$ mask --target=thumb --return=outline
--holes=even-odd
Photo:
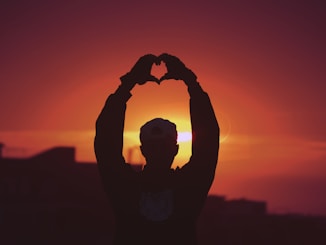
[[[160,80],[154,76],[153,75],[149,75],[147,79],[147,81],[153,81],[159,84],[160,82]]]
[[[172,74],[167,73],[161,77],[159,81],[162,82],[163,80],[167,80],[172,79],[174,78],[170,75]]]
[[[177,76],[173,74],[169,73],[164,73],[166,74],[162,77],[160,79],[161,83],[163,80],[175,79],[173,80],[179,80],[181,79]]]

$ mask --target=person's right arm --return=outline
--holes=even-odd
[[[96,121],[96,133],[94,141],[94,149],[101,177],[105,183],[108,183],[110,176],[122,177],[121,174],[126,172],[123,171],[126,167],[122,152],[123,148],[123,136],[126,106],[127,101],[131,96],[130,92],[135,85],[138,84],[142,85],[148,81],[154,81],[159,82],[156,78],[150,75],[150,71],[153,63],[157,62],[157,57],[153,55],[145,55],[139,59],[133,68],[125,75],[121,77],[121,84],[115,92],[109,96],[103,108]]]
[[[123,134],[125,115],[126,107],[126,103],[131,96],[130,91],[131,87],[122,84],[116,91],[115,93],[110,95],[107,99],[103,108],[97,119],[96,124],[96,133],[94,141],[94,146],[97,162],[101,176],[104,177],[108,174],[113,172],[117,172],[124,162],[125,162],[122,154],[123,144]]]

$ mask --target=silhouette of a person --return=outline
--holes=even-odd
[[[197,81],[196,75],[183,64],[177,57],[167,54],[163,54],[158,57],[150,54],[140,58],[130,72],[120,78],[121,84],[115,92],[109,96],[96,122],[95,152],[100,173],[105,190],[110,200],[115,216],[115,227],[114,244],[170,244],[197,244],[196,233],[196,221],[203,206],[214,177],[218,157],[219,141],[219,127],[209,98]],[[136,172],[126,163],[122,154],[124,122],[125,118],[126,104],[131,95],[130,91],[137,84],[142,85],[149,81],[161,82],[167,79],[183,80],[187,87],[190,97],[190,109],[192,129],[192,154],[189,162],[181,168],[170,169],[178,150],[176,124],[161,118],[156,118],[143,125],[140,130],[141,151],[146,160],[146,164],[141,172]],[[154,63],[158,64],[162,61],[166,64],[167,72],[160,80],[149,74]]]

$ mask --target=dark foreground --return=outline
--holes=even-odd
[[[80,164],[75,161],[75,149],[67,147],[57,147],[28,158],[20,159],[0,157],[0,244],[9,245],[31,244],[36,245],[92,245],[111,244],[114,227],[113,217],[106,197],[101,185],[96,164],[92,163],[84,163]],[[242,199],[227,201],[221,196],[210,196],[198,222],[198,237],[201,245],[225,244],[236,245],[274,244],[299,245],[303,244],[312,245],[326,245],[326,217],[310,217],[299,215],[271,215],[267,213],[266,203]]]
[[[27,205],[23,207],[19,205],[19,210],[13,206],[2,209],[1,220],[1,231],[0,244],[32,244],[36,245],[41,244],[62,244],[111,244],[111,239],[114,226],[112,215],[108,210],[104,211],[104,205],[95,206],[65,207],[52,209],[51,207],[45,206],[34,209]],[[212,208],[214,207],[212,199],[210,197],[198,223],[198,235],[200,243],[204,245],[227,244],[238,245],[269,244],[308,244],[326,244],[326,219],[321,217],[308,217],[297,215],[269,215],[237,214],[222,214]]]

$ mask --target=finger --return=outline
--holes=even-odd
[[[160,80],[154,76],[150,75],[147,79],[147,81],[153,81],[159,84],[160,82]]]
[[[149,54],[145,55],[141,58],[144,60],[149,61],[153,63],[157,60],[157,56],[156,56],[152,54]]]
[[[158,58],[160,61],[165,61],[167,58],[168,60],[170,55],[166,53],[161,54]]]
[[[156,65],[160,65],[161,63],[161,59],[160,61],[159,57],[156,57],[155,62]]]
[[[146,54],[148,55],[145,55],[139,58],[139,61],[138,59],[137,64],[141,65],[145,65],[147,66],[151,65],[156,62],[157,58],[156,56],[151,54]]]
[[[155,55],[151,54],[147,54],[139,58],[142,59],[150,59],[157,58]]]
[[[175,56],[165,53],[163,53],[163,54],[159,56],[159,59],[163,61],[168,65],[166,66],[178,66],[182,67],[185,66],[183,62],[178,58]]]
[[[160,55],[158,58],[158,59],[160,62],[160,63],[164,62],[168,71],[172,69],[173,69],[173,61],[171,59],[170,55],[163,53],[165,54]]]
[[[166,74],[162,76],[159,80],[161,82],[164,80],[174,79],[172,75],[171,77],[171,74],[167,73]]]
[[[167,53],[162,53],[164,54],[161,54],[158,58],[162,60],[166,60],[164,59],[171,60],[179,60],[180,62],[180,59],[178,57],[171,55]]]
[[[147,54],[139,58],[139,59],[136,63],[132,68],[131,70],[134,72],[141,70],[151,70],[152,65],[157,61],[157,57],[156,56],[151,54]]]

